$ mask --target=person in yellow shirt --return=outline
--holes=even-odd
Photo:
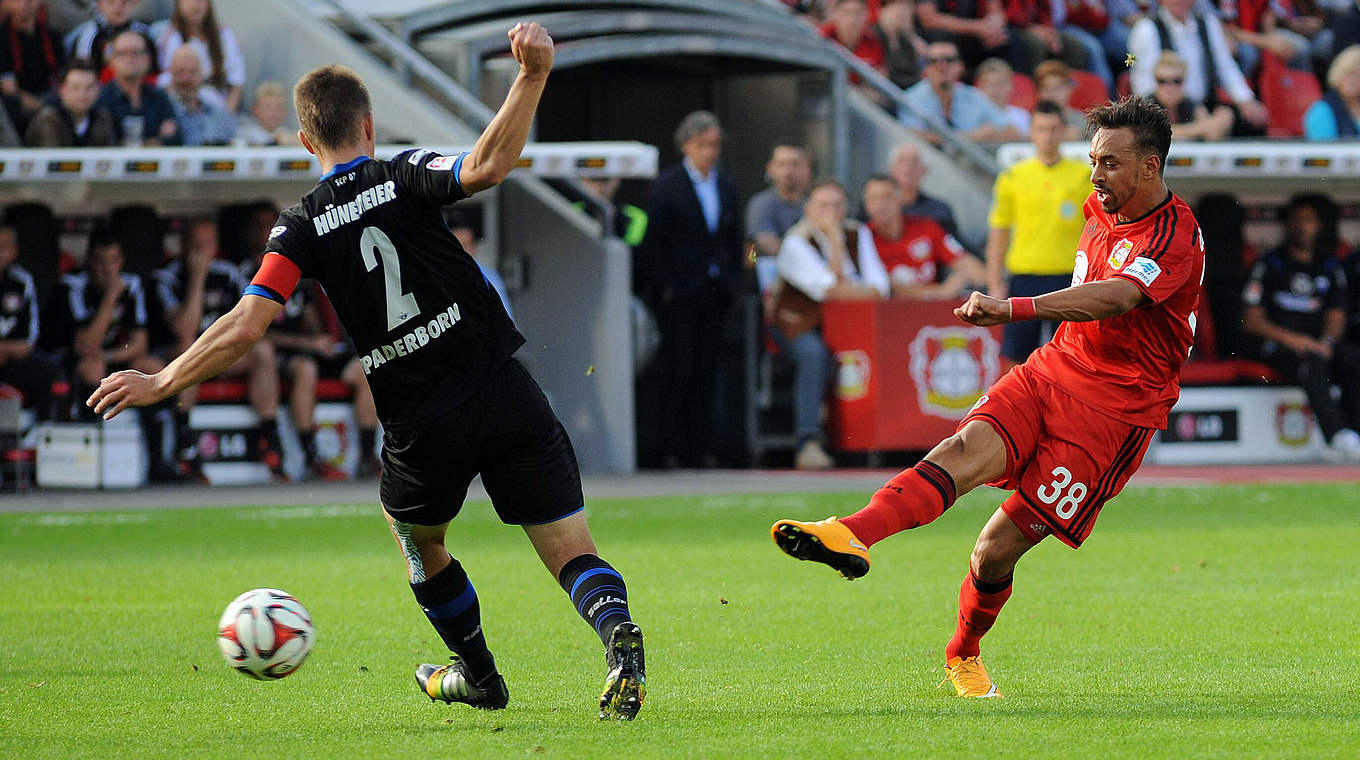
[[[1086,162],[1061,157],[1060,148],[1064,123],[1061,106],[1045,100],[1036,106],[1031,123],[1031,139],[1036,148],[1036,156],[1010,167],[999,176],[993,189],[993,204],[989,217],[990,232],[986,248],[988,295],[1002,299],[1012,296],[1033,297],[1065,288],[1070,284],[1077,245],[1085,223],[1081,207],[1093,190]],[[1020,363],[1052,336],[1058,324],[1049,321],[1029,320],[1005,324],[1002,353],[1009,362]]]

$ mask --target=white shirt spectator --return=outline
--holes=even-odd
[[[174,53],[179,47],[187,44],[199,55],[205,80],[210,79],[213,71],[211,59],[207,44],[201,39],[195,37],[186,43],[178,30],[168,20],[158,22],[151,27],[151,33],[155,41],[160,71],[158,85],[167,89],[170,83],[169,66]],[[244,87],[247,78],[246,61],[232,29],[221,27],[220,32],[225,82],[227,87]]]
[[[1207,96],[1207,66],[1211,64],[1203,49],[1196,15],[1192,12],[1185,22],[1180,22],[1163,8],[1157,12],[1168,30],[1175,52],[1184,59],[1187,67],[1184,89],[1186,98],[1197,103],[1203,103]],[[1130,80],[1133,93],[1142,96],[1152,95],[1156,86],[1154,73],[1162,48],[1157,28],[1152,18],[1144,18],[1135,24],[1130,33],[1128,47],[1130,52],[1136,59],[1131,69]],[[1256,99],[1254,94],[1229,50],[1220,21],[1215,15],[1205,16],[1213,63],[1216,67],[1219,83],[1234,102],[1241,103]]]
[[[790,230],[784,239],[776,259],[777,272],[782,279],[816,301],[823,302],[829,289],[836,285],[837,279],[826,259],[807,239],[798,233],[807,228],[801,223]],[[871,231],[863,223],[857,223],[857,257],[847,254],[844,266],[844,276],[849,281],[874,287],[882,297],[888,297],[891,288],[889,278],[875,247]],[[824,251],[831,245],[819,232],[815,232]]]

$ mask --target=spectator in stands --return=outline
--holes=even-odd
[[[645,236],[647,221],[646,212],[640,207],[626,203],[616,203],[615,197],[621,184],[621,179],[617,177],[606,178],[582,177],[580,180],[582,187],[598,200],[614,208],[614,229],[610,232],[632,248],[640,245]],[[458,238],[459,230],[466,230],[475,242],[477,234],[469,223],[455,226],[452,221],[450,225]],[[590,215],[585,200],[573,202],[573,206],[583,213]],[[465,250],[474,253],[464,245]]]
[[[990,232],[986,249],[988,294],[996,298],[1037,296],[1068,287],[1073,280],[1074,256],[1085,222],[1083,206],[1093,191],[1087,162],[1064,158],[1060,152],[1063,123],[1061,107],[1050,101],[1041,101],[1034,111],[1030,134],[1037,155],[1010,167],[999,176],[993,188],[993,204],[989,217]],[[1032,352],[1051,338],[1058,324],[1049,321],[1029,320],[1006,324],[1004,329],[1002,354],[1010,363],[1023,363]],[[1074,270],[1084,274],[1085,261],[1077,257]]]
[[[1075,86],[1070,67],[1061,61],[1049,60],[1039,65],[1035,71],[1036,97],[1038,102],[1048,101],[1062,106],[1063,122],[1062,139],[1067,141],[1084,139],[1086,129],[1085,115],[1069,105]]]
[[[868,12],[865,0],[834,0],[829,20],[819,28],[823,36],[837,42],[849,50],[856,56],[878,70],[884,70],[885,53],[882,41],[875,35],[870,32]]]
[[[848,203],[845,191],[836,181],[824,180],[811,187],[803,219],[786,233],[776,260],[779,279],[774,287],[767,323],[780,351],[795,363],[794,400],[795,431],[800,441],[794,461],[799,469],[828,469],[835,464],[822,443],[821,406],[832,375],[832,356],[821,335],[822,305],[825,301],[877,299],[889,296],[890,282],[873,244],[873,236],[866,225],[847,219]]]
[[[124,31],[114,38],[111,49],[114,78],[101,89],[97,104],[111,111],[121,140],[127,145],[179,145],[182,140],[173,104],[165,92],[159,88],[146,83],[152,52],[146,37],[138,32]]]
[[[915,0],[886,0],[880,8],[879,16],[871,31],[880,40],[884,53],[884,70],[888,78],[900,88],[907,89],[919,81],[922,71],[922,60],[925,55],[926,44],[916,27],[915,14]]]
[[[928,172],[919,147],[911,143],[904,143],[894,151],[888,173],[896,183],[902,198],[902,214],[910,216],[924,216],[937,222],[948,234],[957,236],[959,232],[955,218],[949,205],[921,191],[921,182]]]
[[[1341,262],[1337,261],[1334,231],[1323,230],[1329,201],[1323,196],[1295,196],[1284,209],[1285,245],[1263,257],[1253,266],[1242,296],[1246,305],[1244,328],[1260,342],[1257,349],[1261,360],[1302,387],[1327,442],[1329,457],[1360,463],[1360,357],[1360,348],[1343,340],[1347,325],[1347,284]],[[1341,391],[1340,404],[1334,396],[1334,388]]]
[[[999,57],[1013,62],[1016,57],[1012,54],[1013,44],[1007,24],[1002,0],[917,0],[917,17],[927,41],[953,41],[970,69],[987,57]]]
[[[895,182],[888,175],[872,175],[863,187],[863,202],[875,249],[889,277],[893,297],[920,300],[934,300],[955,297],[967,288],[982,288],[985,284],[985,272],[981,262],[966,251],[960,243],[930,218],[901,214],[901,196]]]
[[[149,353],[147,309],[141,277],[123,271],[123,255],[121,247],[107,226],[99,224],[92,233],[84,271],[63,276],[48,301],[42,317],[40,342],[44,349],[61,357],[75,382],[74,398],[84,400],[110,372],[131,368],[151,375],[164,368],[165,363]],[[159,411],[170,405],[168,401],[140,411],[140,420],[148,457],[150,478],[156,481],[181,480],[178,468],[163,455],[164,431],[157,418]],[[90,414],[84,404],[77,403],[82,415]]]
[[[235,306],[247,284],[237,267],[219,258],[218,227],[212,220],[202,219],[188,223],[183,236],[182,255],[154,273],[157,296],[176,343],[171,349],[170,359],[184,352],[209,326]],[[273,348],[268,342],[260,341],[236,363],[219,374],[225,379],[245,377],[250,404],[259,418],[258,437],[261,456],[275,477],[283,478],[283,470],[277,423],[279,388],[276,360]],[[190,414],[198,399],[199,387],[195,386],[180,392],[175,416],[180,459],[188,469],[187,475],[202,479],[201,459],[190,423]]]
[[[1033,73],[1038,65],[1046,60],[1057,58],[1074,68],[1086,70],[1091,68],[1090,56],[1083,42],[1073,32],[1057,30],[1053,22],[1053,6],[1051,0],[1007,0],[1004,4],[1007,22],[1012,37],[1019,44],[1013,50],[1012,61],[1017,69],[1025,73]]]
[[[59,375],[59,367],[44,354],[33,349],[39,336],[39,310],[38,295],[32,275],[16,262],[19,254],[16,228],[0,223],[0,382],[19,388],[29,405],[36,407],[38,419],[47,419],[52,409],[52,385]]]
[[[1360,44],[1360,0],[1349,2],[1342,1],[1342,7],[1335,9],[1335,14],[1333,18],[1334,38],[1333,49],[1340,51],[1353,45]]]
[[[488,263],[485,256],[479,257],[480,241],[472,220],[465,217],[456,217],[450,221],[450,231],[467,253],[471,256],[486,280],[496,292],[509,317],[514,320],[513,309],[507,288],[497,268]]]
[[[278,82],[262,82],[256,89],[254,104],[250,113],[243,115],[240,119],[236,133],[236,139],[250,145],[298,145],[297,130],[289,124],[289,107],[287,90]]]
[[[1217,16],[1193,8],[1195,0],[1162,0],[1156,13],[1137,22],[1130,32],[1129,51],[1133,58],[1130,81],[1133,94],[1152,96],[1156,88],[1154,72],[1162,51],[1170,50],[1179,54],[1187,65],[1184,87],[1185,97],[1194,103],[1202,103],[1211,111],[1220,104],[1230,106],[1235,112],[1234,135],[1263,134],[1268,112],[1255,95],[1232,55],[1220,21]],[[1231,102],[1221,102],[1218,92],[1220,88],[1225,90]]]
[[[662,465],[704,465],[713,461],[713,424],[718,402],[715,393],[723,317],[740,289],[742,240],[735,190],[730,178],[717,167],[723,136],[718,118],[705,110],[687,114],[675,131],[675,144],[684,157],[682,162],[663,171],[653,183],[646,206],[649,227],[637,253],[640,293],[655,315],[661,335],[660,359],[664,381],[663,404],[656,426],[662,433]]]
[[[90,62],[77,60],[70,63],[62,70],[58,90],[59,104],[45,106],[33,119],[25,135],[25,144],[32,147],[62,147],[109,146],[116,143],[117,133],[112,114],[106,109],[95,105],[100,91],[97,71]]]
[[[1019,139],[1019,134],[1002,111],[977,89],[960,81],[964,67],[954,42],[931,42],[927,49],[927,66],[924,78],[905,92],[908,108],[903,109],[899,117],[902,123],[915,130],[921,138],[935,145],[944,143],[942,136],[933,131],[919,114],[927,114],[969,139],[985,142],[996,142]]]
[[[152,25],[161,69],[168,71],[173,54],[181,47],[188,47],[197,53],[205,81],[215,90],[232,113],[239,111],[242,104],[243,89],[247,78],[246,61],[235,36],[230,28],[219,26],[215,19],[211,0],[176,0],[171,20]],[[158,84],[165,89],[171,86],[164,72]]]
[[[1193,103],[1185,97],[1184,90],[1186,67],[1183,59],[1173,51],[1162,51],[1154,71],[1156,86],[1154,97],[1168,113],[1172,126],[1173,139],[1217,141],[1227,136],[1232,129],[1233,117],[1231,110],[1223,106],[1218,106],[1211,112],[1201,103]]]
[[[69,58],[90,59],[101,74],[101,82],[112,73],[105,68],[111,65],[113,57],[113,42],[118,35],[127,31],[137,32],[145,38],[149,51],[154,48],[148,25],[132,17],[138,0],[96,0],[93,17],[73,29],[65,38],[64,43]],[[154,53],[148,60],[148,72],[155,63]]]
[[[1352,45],[1339,53],[1333,61],[1327,73],[1328,90],[1322,99],[1310,106],[1304,116],[1304,129],[1306,138],[1310,140],[1360,140],[1360,45]]]
[[[182,144],[191,146],[204,145],[225,145],[233,139],[236,125],[235,117],[217,91],[203,82],[199,57],[190,46],[181,46],[171,58],[170,65],[171,86],[167,92],[175,108],[176,119],[180,128]]]
[[[7,17],[0,26],[0,90],[11,118],[21,131],[44,105],[44,99],[54,90],[64,59],[64,52],[59,39],[49,28],[41,0],[3,0],[0,9]]]
[[[1145,17],[1145,9],[1148,5],[1145,0],[1105,0],[1104,5],[1108,19],[1108,23],[1104,30],[1097,34],[1104,48],[1107,60],[1118,84],[1118,72],[1123,72],[1128,66],[1127,61],[1129,36],[1132,26]],[[1069,10],[1075,1],[1089,4],[1092,0],[1068,0]]]
[[[0,108],[0,148],[7,147],[20,147],[23,143],[20,133],[11,119],[7,108]]]
[[[758,256],[773,256],[778,253],[784,234],[802,217],[808,188],[811,182],[811,161],[802,146],[789,142],[781,142],[774,146],[764,174],[771,186],[753,196],[747,206],[745,216],[746,238],[754,243]]]
[[[1239,43],[1238,59],[1247,73],[1255,71],[1261,51],[1269,51],[1282,61],[1296,68],[1312,70],[1314,59],[1325,60],[1331,57],[1334,36],[1321,7],[1311,0],[1237,0],[1234,18],[1229,18],[1228,30]]]
[[[1052,26],[1061,34],[1071,38],[1082,46],[1086,54],[1088,64],[1083,68],[1097,75],[1104,83],[1107,91],[1115,90],[1115,80],[1101,36],[1109,24],[1109,16],[1105,0],[1040,0],[1049,4],[1051,8]]]
[[[975,79],[975,85],[996,107],[1003,110],[1011,124],[1020,136],[1028,137],[1031,116],[1025,109],[1010,103],[1014,88],[1013,70],[1009,64],[998,58],[990,58],[983,61],[978,67]]]

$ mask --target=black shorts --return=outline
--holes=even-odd
[[[321,357],[313,353],[286,349],[276,349],[276,365],[291,379],[291,372],[290,365],[293,359],[299,358],[310,359],[318,365],[318,377],[322,379],[339,379],[343,374],[344,369],[355,356],[353,352],[347,351],[328,357]]]
[[[511,358],[489,378],[473,399],[415,430],[384,431],[380,496],[383,507],[396,521],[421,525],[440,525],[453,519],[461,509],[471,480],[479,473],[500,519],[507,524],[527,525],[554,522],[584,508],[578,464],[568,436],[537,383],[519,362]]]

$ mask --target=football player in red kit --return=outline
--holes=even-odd
[[[919,464],[895,476],[856,514],[812,523],[781,519],[771,530],[781,550],[798,559],[821,561],[852,580],[869,572],[869,547],[892,534],[933,522],[962,494],[984,483],[1013,491],[980,532],[961,588],[956,632],[946,647],[946,675],[961,697],[1001,697],[979,658],[981,637],[989,630],[1011,592],[1013,570],[1020,556],[1050,534],[1076,549],[1089,534],[1103,505],[1118,493],[1138,467],[1155,430],[1163,427],[1179,393],[1179,371],[1191,348],[1204,269],[1204,244],[1192,210],[1168,189],[1162,176],[1172,135],[1166,112],[1151,99],[1130,98],[1089,111],[1093,193],[1083,206],[1087,222],[1075,256],[1072,287],[1033,298],[996,299],[975,292],[954,313],[965,322],[984,327],[1024,319],[1062,320],[1054,339],[988,389],[952,435],[933,448]]]

